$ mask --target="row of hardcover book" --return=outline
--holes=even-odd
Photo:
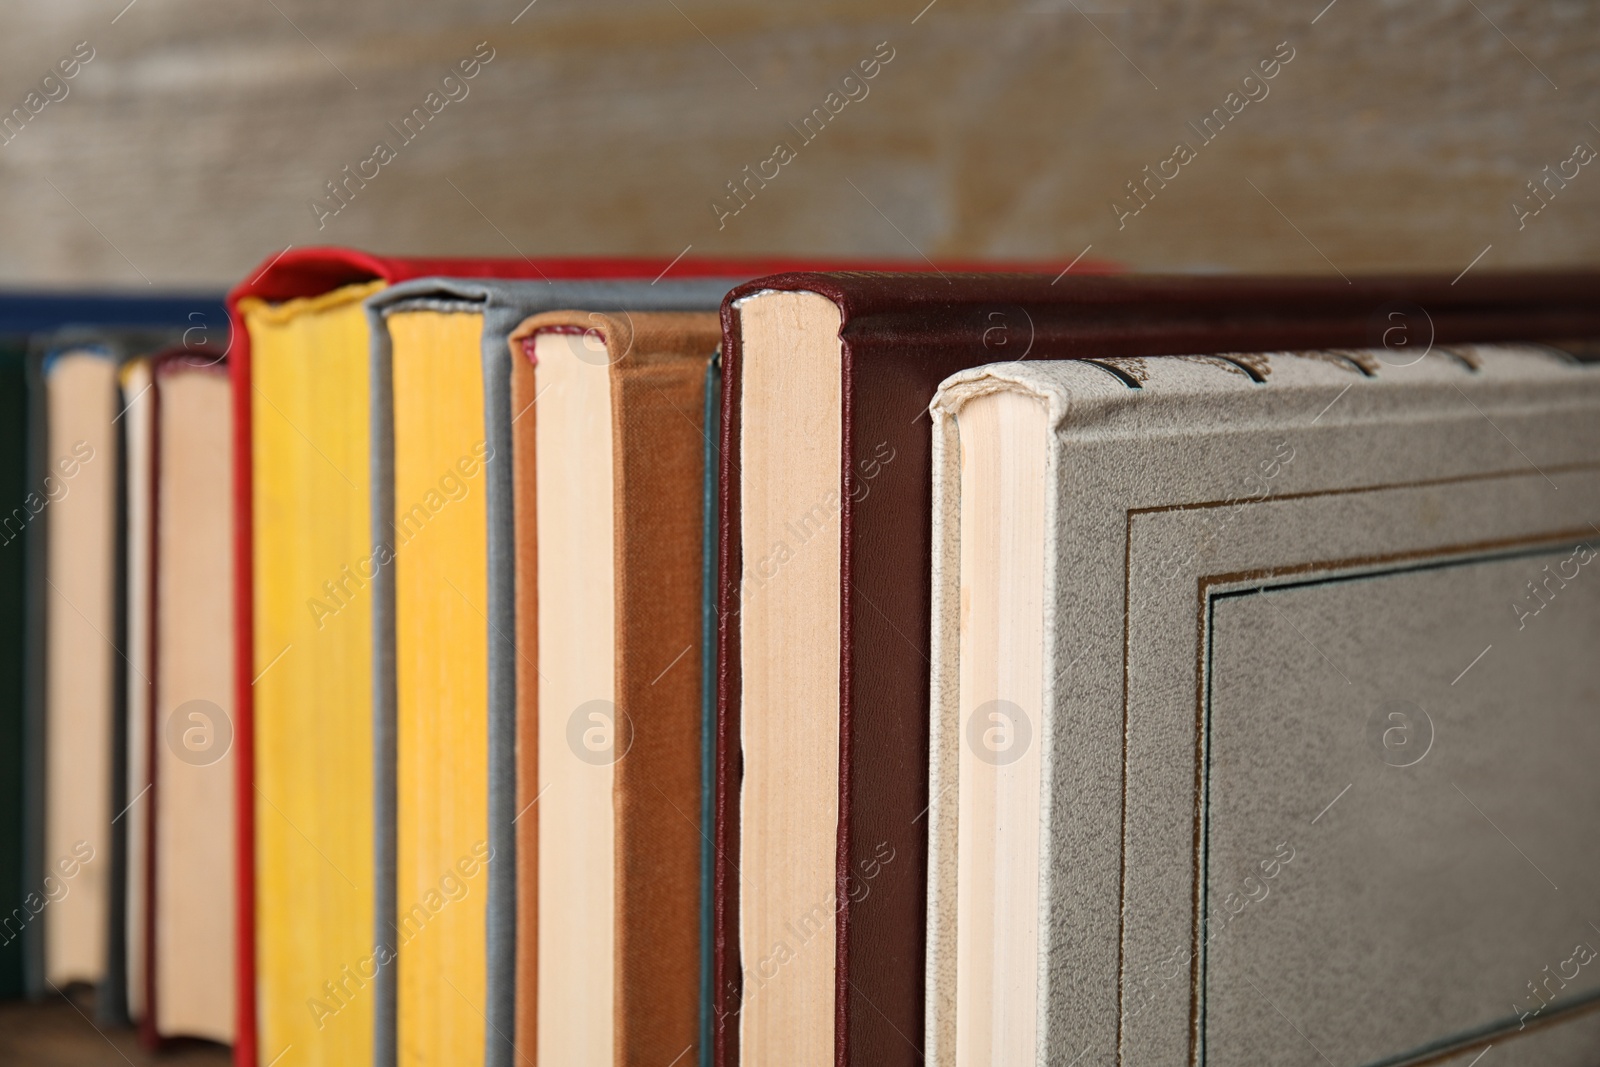
[[[1065,988],[1101,957],[1047,938],[1077,899],[1048,877],[1068,863],[1113,873],[1126,858],[1110,832],[1052,836],[1048,784],[1088,782],[1067,756],[1059,659],[1089,635],[1136,656],[1129,627],[1068,633],[1067,533],[1125,559],[1111,533],[1078,531],[1060,503],[1064,410],[1103,411],[1105,434],[1199,395],[1190,414],[1132,433],[1136,443],[1198,426],[1217,411],[1255,428],[1247,452],[1268,481],[1294,461],[1273,424],[1293,397],[1334,398],[1347,387],[1457,391],[1492,411],[1502,389],[1590,390],[1574,356],[1600,323],[1589,276],[1323,281],[878,270],[807,274],[785,263],[402,260],[307,248],[275,255],[229,296],[232,338],[101,331],[50,335],[0,357],[4,473],[0,573],[7,608],[4,804],[0,978],[13,993],[97,982],[103,1018],[132,1017],[152,1045],[182,1035],[232,1044],[238,1065],[865,1064],[1051,1062],[1088,1027],[1112,1061],[1127,1004],[1068,1010]],[[1395,312],[1428,339],[1424,355],[1396,361]]]

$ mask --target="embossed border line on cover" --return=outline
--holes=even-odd
[[[1515,554],[1519,547],[1568,543],[1594,531],[1580,526],[1467,543],[1439,544],[1400,553],[1344,554],[1321,560],[1248,569],[1237,568],[1194,575],[1196,634],[1195,685],[1194,874],[1190,936],[1194,949],[1190,974],[1189,1047],[1187,1059],[1196,1066],[1201,1063],[1202,946],[1199,942],[1199,918],[1204,912],[1204,802],[1208,621],[1214,596],[1305,583],[1282,581],[1297,575],[1319,574],[1318,582],[1396,571],[1395,563],[1411,563],[1415,567],[1459,565],[1474,560]],[[1123,841],[1128,833],[1130,690],[1127,681],[1134,615],[1135,532],[1139,519],[1228,507],[1254,510],[1350,495],[1457,487],[1508,479],[1539,479],[1541,475],[1526,468],[1464,476],[1285,494],[1254,501],[1216,500],[1126,510],[1125,519],[1123,702],[1122,811]],[[1380,1061],[1374,1067],[1407,1067],[1428,1063],[1503,1032],[1497,1024]],[[1122,898],[1119,904],[1118,1063],[1122,1062],[1127,1036],[1125,1013],[1128,872],[1121,875]],[[1546,465],[1545,472],[1555,474],[1600,470],[1600,463]],[[1553,1018],[1565,1020],[1595,1004],[1574,1002]]]

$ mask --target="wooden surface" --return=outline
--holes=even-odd
[[[1579,140],[1600,148],[1600,20],[1583,0],[1324,0],[935,0],[734,3],[718,0],[502,0],[227,3],[181,0],[20,0],[0,40],[0,109],[16,106],[47,67],[86,39],[96,56],[0,155],[0,284],[93,282],[123,286],[227,283],[287,244],[348,243],[391,252],[479,254],[746,252],[1037,257],[1064,265],[1081,252],[1143,268],[1321,272],[1401,268],[1460,271],[1490,244],[1481,266],[1600,263],[1600,166],[1587,166],[1520,230],[1511,203],[1545,167],[1569,158]],[[1296,57],[1143,211],[1120,228],[1110,202],[1161,159],[1281,41]],[[310,204],[330,178],[371,155],[376,142],[484,40],[495,58],[320,231]],[[885,40],[895,57],[810,145],[789,130]],[[711,205],[745,166],[767,160],[783,139],[797,154],[741,213],[720,223]]]
[[[159,1055],[142,1049],[132,1028],[105,1028],[94,1025],[93,996],[81,987],[72,987],[69,997],[55,994],[38,1004],[20,1001],[0,1002],[0,1063],[30,1067],[188,1067],[227,1067],[231,1062],[231,1052],[223,1046],[197,1041],[175,1042]]]

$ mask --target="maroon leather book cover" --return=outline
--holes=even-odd
[[[741,681],[737,577],[744,572],[739,520],[741,337],[739,300],[761,290],[809,291],[830,298],[841,310],[842,412],[840,734],[835,1060],[838,1067],[909,1067],[922,1062],[928,779],[931,540],[931,430],[923,415],[941,380],[960,369],[1001,361],[1404,346],[1414,352],[1429,344],[1512,341],[1551,342],[1600,337],[1600,271],[1351,279],[1126,276],[1076,277],[977,275],[786,274],[759,279],[732,291],[723,303],[724,365],[720,506],[717,769],[714,898],[714,1064],[738,1067],[741,972],[739,944],[740,685]],[[879,842],[890,842],[898,858],[878,874],[871,892],[852,904],[844,882]],[[884,440],[894,449],[895,465],[858,495],[858,461]]]

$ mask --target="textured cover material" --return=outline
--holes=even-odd
[[[113,518],[112,628],[110,641],[119,654],[113,663],[111,802],[115,810],[112,816],[108,854],[111,914],[107,925],[108,943],[107,974],[97,998],[97,1014],[124,1025],[132,1018],[129,981],[132,934],[129,926],[131,887],[130,861],[132,821],[125,816],[133,797],[128,788],[132,769],[134,687],[140,685],[130,668],[136,658],[130,632],[130,476],[129,435],[134,419],[130,419],[126,371],[139,364],[129,361],[119,368],[117,379],[114,453],[116,461]]]
[[[75,292],[7,292],[0,293],[0,334],[30,334],[70,328],[141,328],[184,332],[183,342],[191,348],[210,344],[222,349],[226,346],[227,316],[220,293],[166,294],[152,297],[115,293]]]
[[[30,422],[24,346],[20,339],[0,338],[0,509],[0,622],[0,997],[19,997],[26,992],[24,966],[24,930],[33,914],[25,899],[33,889],[24,858],[25,803],[24,686],[26,539],[23,532],[39,502],[29,500],[28,436]]]
[[[517,548],[524,531],[513,520],[521,505],[512,492],[522,466],[513,461],[512,432],[532,428],[532,414],[519,418],[533,401],[512,395],[514,361],[505,339],[522,319],[542,311],[575,307],[594,311],[709,310],[736,281],[732,279],[648,282],[602,281],[544,283],[428,277],[392,286],[367,300],[372,336],[373,542],[393,543],[394,500],[391,348],[383,317],[389,311],[411,305],[483,315],[484,434],[492,456],[484,465],[488,512],[489,738],[490,765],[488,899],[487,1064],[510,1066],[518,1049],[531,1048],[532,1016],[520,1008],[519,978],[532,988],[531,960],[518,960],[519,876],[531,877],[534,818],[513,822],[533,798],[518,793],[535,779],[537,750],[518,723],[536,723],[536,678],[528,678],[531,652],[523,631],[531,631],[532,616],[518,618],[518,602],[525,599],[530,610],[537,601],[519,592],[518,582],[530,580],[533,557]],[[376,845],[376,944],[392,944],[395,938],[395,723],[394,593],[392,569],[383,567],[374,581],[374,713]],[[394,1062],[395,990],[393,970],[385,967],[377,977],[376,1063]]]
[[[701,915],[702,680],[695,652],[704,635],[705,400],[712,357],[720,340],[720,322],[710,307],[698,314],[556,312],[528,318],[512,335],[513,359],[519,346],[532,358],[532,339],[539,330],[599,331],[611,384],[614,444],[616,703],[627,714],[618,716],[613,750],[624,755],[614,764],[615,846],[615,1063],[621,1064],[669,1063],[698,1045],[701,1024],[700,939]]]
[[[627,729],[616,738],[626,756],[616,764],[616,1050],[620,1064],[667,1062],[696,1045],[700,1018],[699,978],[700,904],[701,681],[695,662],[702,631],[704,428],[702,424],[708,364],[720,341],[720,322],[709,307],[702,315],[609,317],[603,328],[612,363],[616,512],[617,703],[628,712]]]
[[[1593,635],[1600,622],[1600,592],[1582,576],[1600,541],[1600,370],[1551,347],[1450,345],[1401,356],[1388,350],[998,364],[952,376],[935,399],[932,717],[927,1062],[955,1064],[957,766],[970,712],[959,703],[961,410],[976,397],[1002,389],[1036,397],[1047,409],[1043,706],[1023,709],[1043,765],[1037,1064],[1341,1062],[1369,1065],[1474,1064],[1492,1043],[1513,1061],[1580,1067],[1600,1042],[1600,974],[1589,968],[1600,940],[1580,898],[1600,875],[1600,832],[1582,813],[1596,807]]]
[[[254,763],[252,681],[264,664],[255,662],[254,643],[252,484],[251,478],[252,404],[250,339],[238,306],[248,296],[272,303],[319,295],[352,284],[374,281],[396,282],[423,277],[537,279],[550,283],[564,280],[624,278],[667,280],[702,277],[748,278],[764,271],[801,269],[804,264],[772,259],[710,260],[682,257],[676,260],[574,258],[533,260],[523,259],[404,258],[377,256],[350,248],[290,248],[265,260],[261,266],[227,295],[231,338],[228,352],[234,390],[235,606],[236,737],[242,773],[239,777],[239,925],[236,933],[239,974],[235,1062],[241,1067],[258,1067],[255,983],[254,870],[255,797],[250,769]],[[393,1034],[393,986],[379,985],[377,1032]],[[378,884],[383,884],[383,862],[392,863],[392,843],[379,834],[377,844]],[[509,996],[492,997],[490,1019],[496,1026],[509,1020],[496,1005],[509,1005]],[[374,788],[380,809],[394,784],[376,778]],[[921,269],[918,263],[861,264],[889,269]],[[376,724],[380,770],[383,755],[381,722]],[[529,313],[558,306],[547,303],[526,309]],[[511,595],[503,586],[494,595]],[[389,928],[380,915],[379,929]]]
[[[713,1016],[714,859],[712,846],[715,836],[717,624],[717,595],[718,493],[720,473],[720,431],[722,376],[720,346],[707,372],[704,401],[703,550],[702,588],[701,709],[701,847],[700,982],[701,1021],[697,1036],[699,1067],[711,1067]]]
[[[1330,282],[1312,279],[1097,277],[968,276],[790,275],[759,279],[732,292],[724,303],[724,389],[718,736],[716,1054],[719,1067],[737,1064],[739,992],[738,860],[741,775],[738,577],[744,570],[739,525],[740,303],[765,290],[815,292],[833,301],[842,311],[843,413],[842,518],[839,883],[886,840],[897,854],[861,902],[840,901],[837,918],[837,1063],[910,1064],[919,1061],[923,998],[927,779],[930,534],[930,440],[921,418],[940,381],[960,369],[996,361],[1398,344],[1397,323],[1413,342],[1545,340],[1593,336],[1600,325],[1599,275],[1588,273],[1498,275],[1487,272],[1459,279],[1392,277]],[[858,463],[886,441],[896,459],[857,501]]]
[[[24,504],[32,516],[20,535],[25,556],[23,709],[24,877],[31,879],[33,873],[42,871],[45,865],[44,831],[46,738],[45,728],[46,648],[44,620],[48,553],[47,525],[49,517],[43,478],[49,461],[48,415],[40,351],[30,351],[26,364],[28,400],[26,481],[36,502]],[[21,937],[26,987],[32,998],[46,993],[43,924],[34,920],[23,927]]]

